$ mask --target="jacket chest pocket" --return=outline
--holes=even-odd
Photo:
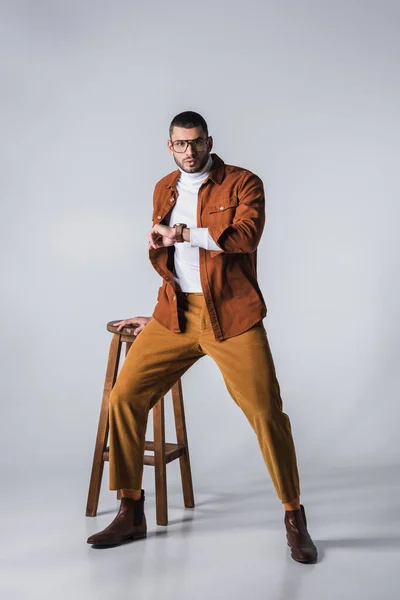
[[[205,215],[207,216],[207,221],[211,223],[218,222],[222,222],[224,223],[233,221],[237,206],[238,206],[238,199],[234,197],[228,198],[222,198],[219,200],[217,199],[216,203],[207,207],[205,211]]]

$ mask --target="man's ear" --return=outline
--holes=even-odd
[[[213,140],[212,136],[209,136],[208,145],[208,150],[210,153],[213,147]]]
[[[168,138],[167,142],[167,146],[170,153],[173,154],[172,144],[170,140]]]

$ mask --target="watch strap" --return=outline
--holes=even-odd
[[[174,227],[176,231],[175,238],[175,242],[177,243],[181,243],[185,241],[183,237],[183,230],[186,226],[187,228],[187,224],[181,223],[177,223],[172,226]]]

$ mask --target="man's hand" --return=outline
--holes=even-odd
[[[154,317],[144,317],[138,316],[140,317],[136,317],[127,319],[117,322],[113,323],[114,326],[118,326],[117,328],[119,332],[123,327],[135,324],[139,324],[139,326],[131,329],[127,328],[125,332],[129,334],[133,332],[133,335],[137,336],[144,328]]]
[[[164,225],[159,224],[155,224],[152,228],[147,234],[148,240],[148,247],[156,249],[158,248],[171,246],[175,244],[176,234],[175,228]]]

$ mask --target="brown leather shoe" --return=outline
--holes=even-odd
[[[318,556],[317,549],[310,536],[307,530],[307,522],[304,507],[302,504],[300,510],[285,511],[285,517],[284,521],[287,533],[287,542],[291,550],[291,557],[295,560],[302,563],[312,563],[316,562]]]
[[[134,540],[146,537],[147,531],[146,518],[144,512],[144,490],[141,490],[141,500],[134,500],[130,498],[122,498],[119,511],[117,515],[110,525],[102,531],[96,534],[92,535],[87,539],[87,543],[97,546],[105,546],[118,545],[127,540]]]

